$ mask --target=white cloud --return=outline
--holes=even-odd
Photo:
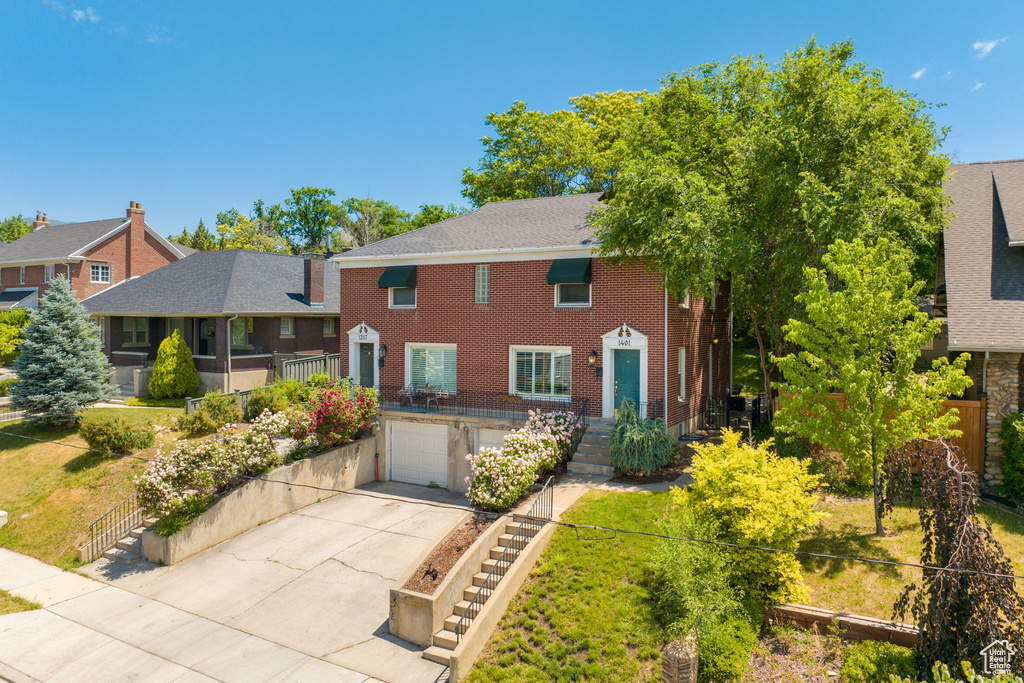
[[[952,71],[947,71],[944,75],[940,77],[942,81],[943,80],[948,80],[952,77],[953,73]]]
[[[917,80],[921,78],[925,73],[927,71],[927,67],[922,67],[911,75],[911,79]]]
[[[63,15],[65,11],[65,7],[63,3],[58,0],[42,0],[42,4]]]
[[[1008,36],[997,40],[989,41],[978,41],[973,44],[973,48],[977,51],[977,58],[984,58],[997,46],[1008,39]]]
[[[171,41],[171,37],[169,31],[165,26],[153,24],[146,24],[143,28],[142,42],[150,44],[163,44]]]
[[[978,90],[984,87],[985,83],[979,82],[972,87],[970,91],[973,92]]]
[[[99,21],[101,17],[96,12],[94,8],[90,6],[83,10],[77,10],[79,9],[72,10],[71,15],[75,22],[86,21],[91,23],[95,23]]]

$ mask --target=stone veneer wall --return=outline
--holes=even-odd
[[[1022,355],[1017,353],[990,353],[986,374],[987,394],[986,429],[986,455],[984,480],[991,485],[1003,483],[1003,458],[999,434],[1003,418],[1019,411],[1021,391],[1020,380],[1021,375]]]

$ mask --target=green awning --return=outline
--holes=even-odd
[[[405,266],[392,266],[387,268],[378,280],[378,288],[415,288],[416,284],[416,265],[407,265]]]
[[[589,284],[591,280],[591,258],[579,258],[577,259],[564,259],[554,260],[547,275],[547,284]]]

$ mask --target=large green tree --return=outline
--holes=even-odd
[[[12,242],[29,233],[33,230],[32,224],[19,214],[0,221],[0,242]]]
[[[384,200],[365,198],[349,198],[342,202],[337,213],[338,225],[346,231],[355,246],[364,246],[401,233],[411,229],[409,222],[410,215],[398,207]]]
[[[217,250],[222,247],[214,235],[206,227],[203,220],[201,218],[198,225],[191,237],[191,242],[188,246],[199,251],[206,251]]]
[[[805,310],[805,320],[792,320],[782,329],[794,352],[775,359],[786,380],[775,385],[781,393],[782,406],[774,421],[777,430],[841,452],[863,483],[871,482],[874,491],[876,534],[883,535],[882,514],[884,483],[879,469],[887,453],[910,440],[920,438],[959,436],[957,410],[941,414],[944,400],[961,393],[972,383],[964,370],[969,354],[962,354],[951,363],[945,357],[935,360],[930,371],[919,373],[913,369],[923,347],[941,330],[942,322],[918,310],[917,295],[922,283],[913,281],[911,252],[903,247],[882,237],[872,246],[859,239],[835,242],[823,258],[823,268],[804,268],[806,290],[796,297]],[[838,390],[845,394],[843,403],[829,396]]]
[[[300,250],[314,248],[324,245],[327,236],[337,224],[338,207],[330,200],[335,194],[334,189],[306,187],[291,190],[291,197],[285,201],[285,211],[282,217],[284,231],[294,246]]]
[[[731,280],[732,306],[748,314],[760,348],[766,386],[773,373],[769,354],[783,355],[787,348],[782,325],[803,313],[795,297],[803,288],[802,267],[818,265],[828,246],[839,239],[887,237],[926,252],[947,221],[941,186],[948,160],[934,152],[945,135],[928,116],[926,102],[886,84],[882,74],[855,60],[853,44],[847,41],[824,47],[812,41],[770,65],[763,57],[742,57],[725,64],[708,64],[664,78],[662,90],[643,99],[642,113],[633,119],[618,144],[621,158],[610,206],[597,217],[606,255],[619,260],[642,260],[663,276],[674,291],[708,296],[719,281]]]
[[[419,211],[411,218],[406,222],[406,228],[410,230],[422,227],[436,223],[461,215],[467,211],[464,207],[459,207],[453,204],[444,205],[440,204],[424,204],[419,206]]]
[[[51,281],[46,293],[39,301],[39,308],[24,331],[25,339],[19,346],[20,353],[13,365],[19,380],[11,386],[12,405],[25,412],[32,423],[70,427],[75,424],[78,412],[84,407],[111,397],[117,391],[109,381],[108,362],[102,351],[97,328],[82,305],[73,295],[69,281],[61,274]]]
[[[571,109],[546,113],[527,109],[526,103],[517,100],[507,112],[487,114],[486,123],[495,129],[495,135],[482,138],[485,151],[476,170],[466,168],[463,174],[463,194],[477,207],[491,201],[591,192],[606,192],[611,190],[621,162],[620,150],[617,145],[626,123],[639,112],[645,93],[618,91],[570,98]]]

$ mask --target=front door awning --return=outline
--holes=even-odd
[[[559,284],[589,284],[591,280],[591,258],[578,258],[576,259],[562,259],[554,260],[547,275],[547,282],[552,285]]]
[[[383,289],[390,288],[415,288],[416,284],[416,265],[407,265],[405,266],[395,266],[387,267],[381,276],[378,281],[378,287]]]

